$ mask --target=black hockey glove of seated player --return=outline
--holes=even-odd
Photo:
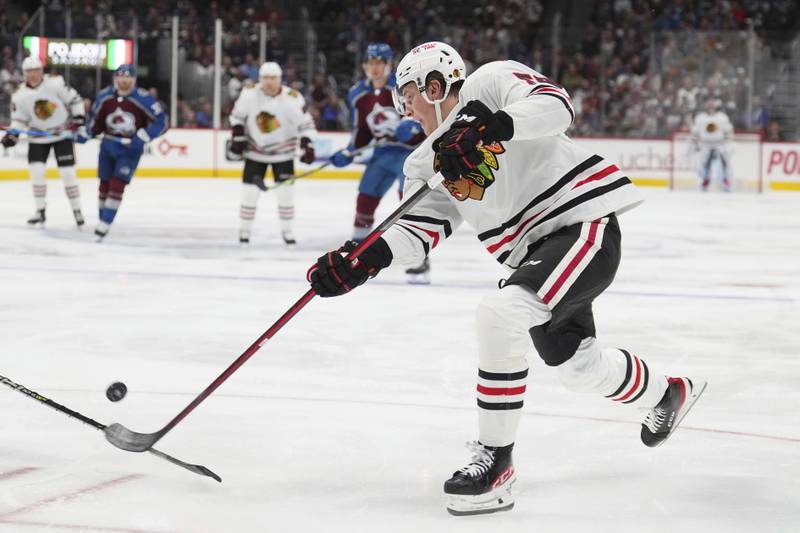
[[[449,130],[433,143],[434,148],[440,155],[440,170],[445,179],[454,181],[467,174],[483,162],[484,158],[478,147],[479,143],[488,144],[499,141],[507,141],[513,137],[514,129],[512,118],[503,111],[493,112],[484,104],[477,100],[472,100],[459,110]]]
[[[358,244],[353,241],[347,241],[342,247],[337,250],[329,252],[319,258],[316,264],[309,269],[307,277],[317,295],[323,298],[343,295],[376,275],[382,269],[390,265],[393,258],[391,250],[383,238],[379,238],[367,248],[353,261],[349,261],[344,257],[357,248]]]
[[[237,125],[232,127],[232,142],[230,147],[230,151],[235,154],[240,155],[243,153],[247,145],[247,138],[245,134],[244,127],[241,125]]]

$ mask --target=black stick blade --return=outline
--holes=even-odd
[[[138,433],[133,431],[118,423],[114,423],[105,427],[104,432],[107,441],[119,448],[127,451],[136,452],[142,452],[150,450],[155,443],[159,440],[162,435],[158,432],[150,434]]]
[[[184,462],[158,450],[153,448],[147,450],[153,454],[170,462],[197,474],[209,477],[221,483],[222,481],[221,477],[206,467],[202,465],[191,464]]]

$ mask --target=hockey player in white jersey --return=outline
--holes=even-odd
[[[12,147],[19,141],[16,132],[28,132],[28,161],[36,212],[27,222],[32,225],[45,223],[46,217],[46,164],[51,148],[54,153],[64,187],[77,225],[82,227],[84,220],[81,209],[80,194],[75,166],[74,144],[72,138],[72,125],[85,132],[85,111],[82,99],[76,90],[66,85],[61,77],[44,77],[43,66],[38,58],[31,56],[24,59],[22,67],[26,82],[12,95],[10,131],[1,140],[3,147]]]
[[[488,252],[510,272],[497,291],[485,297],[477,309],[478,359],[477,401],[479,417],[478,440],[470,444],[473,459],[443,484],[451,514],[479,514],[511,509],[514,503],[511,487],[517,476],[511,459],[528,379],[526,353],[531,345],[547,365],[555,367],[565,387],[638,407],[646,412],[639,437],[649,447],[660,445],[670,436],[705,387],[705,382],[669,377],[650,367],[630,349],[601,348],[595,333],[591,302],[610,284],[619,265],[621,236],[617,216],[643,201],[637,189],[615,164],[574,144],[564,133],[575,119],[570,95],[543,75],[516,61],[489,62],[467,77],[465,65],[457,51],[444,43],[430,42],[412,49],[398,65],[396,103],[400,112],[419,121],[429,136],[405,161],[406,190],[417,190],[438,170],[445,176],[445,188],[434,189],[351,264],[342,257],[352,244],[322,256],[308,273],[312,288],[322,297],[338,296],[351,290],[394,262],[417,262],[447,239],[463,221],[471,226]],[[442,317],[443,322],[462,318]]]
[[[711,181],[712,171],[717,168],[723,191],[729,192],[731,188],[732,173],[731,162],[732,148],[734,129],[729,118],[721,109],[721,102],[717,99],[710,99],[706,104],[706,110],[699,113],[693,121],[691,130],[692,140],[698,159],[698,176],[701,182],[702,191],[707,191]]]
[[[265,174],[271,164],[276,184],[290,179],[294,174],[294,160],[297,150],[298,140],[301,151],[300,161],[309,165],[315,160],[315,154],[312,139],[316,134],[316,129],[312,118],[308,112],[304,97],[297,91],[282,84],[282,70],[276,62],[266,62],[259,69],[260,83],[253,88],[243,89],[230,117],[233,133],[231,152],[244,155],[245,160],[240,211],[240,243],[248,243]],[[292,230],[294,215],[294,189],[291,181],[275,188],[282,236],[288,246],[296,243]]]

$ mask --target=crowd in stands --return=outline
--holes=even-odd
[[[800,12],[796,3],[788,0],[703,2],[697,1],[618,0],[612,3],[599,2],[576,47],[565,46],[559,55],[562,67],[559,80],[574,97],[579,117],[575,129],[579,135],[664,136],[677,129],[686,129],[693,115],[710,99],[718,99],[737,129],[769,131],[773,137],[779,125],[772,121],[761,91],[768,92],[769,88],[759,84],[761,72],[748,72],[748,55],[753,53],[753,65],[757,67],[770,57],[769,32],[795,29]],[[752,89],[754,95],[749,110],[746,103]],[[751,37],[755,46],[749,50]],[[745,32],[751,26],[754,34]]]
[[[555,37],[552,20],[562,3],[545,0],[422,0],[412,3],[393,0],[325,0],[295,3],[279,0],[238,0],[234,2],[115,0],[112,14],[109,0],[86,0],[72,6],[70,31],[73,37],[136,38],[139,48],[140,83],[157,88],[163,97],[169,94],[169,43],[172,15],[180,16],[178,125],[182,127],[212,127],[214,19],[223,19],[221,95],[223,124],[242,88],[258,81],[260,22],[267,23],[266,58],[282,64],[285,82],[304,93],[320,130],[348,129],[346,92],[360,72],[360,56],[366,43],[379,40],[390,43],[398,59],[409,46],[432,39],[448,42],[461,52],[470,69],[496,59],[515,59],[553,77],[572,94],[577,113],[574,135],[662,137],[684,127],[709,97],[719,99],[738,129],[759,130],[774,138],[784,138],[780,122],[775,120],[770,91],[759,85],[759,69],[774,51],[770,40],[775,31],[798,32],[800,10],[795,0],[671,0],[621,0],[588,2],[592,13],[582,18],[566,9]],[[7,115],[9,96],[21,80],[16,53],[20,29],[32,13],[13,8],[6,0],[0,0],[0,121]],[[306,76],[303,41],[308,23],[314,30],[324,70]],[[64,1],[49,1],[46,32],[66,36]],[[82,76],[73,68],[71,82],[84,96],[97,93],[93,71]],[[747,53],[753,53],[756,72],[749,72]],[[110,83],[110,73],[103,73],[102,85]],[[756,34],[754,51],[750,47],[750,36]],[[576,18],[580,27],[568,26]]]

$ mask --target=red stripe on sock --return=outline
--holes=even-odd
[[[615,401],[623,401],[630,397],[637,389],[639,385],[641,378],[642,370],[641,363],[638,357],[632,356],[635,361],[636,365],[636,375],[634,383],[632,387],[626,394],[621,397],[614,400]]]
[[[507,395],[514,395],[524,393],[526,389],[526,385],[518,386],[520,387],[504,388],[486,387],[478,383],[477,387],[477,391],[482,394],[494,396]]]

